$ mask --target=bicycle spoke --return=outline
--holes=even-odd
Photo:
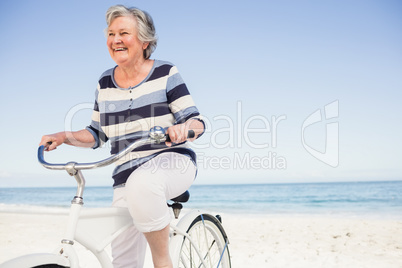
[[[208,250],[208,251],[204,257],[204,260],[206,260],[206,259],[210,254],[210,250],[213,246],[215,242],[215,240],[214,240]],[[200,266],[197,266],[200,268],[202,264],[201,262]],[[209,257],[210,259],[212,258],[210,257]]]
[[[206,245],[209,245],[207,233],[204,219],[203,215],[201,213],[201,217],[204,229],[204,233]],[[211,258],[209,258],[209,262],[211,268],[212,267]],[[210,255],[210,248],[208,248],[207,256],[208,255]]]
[[[217,267],[218,268],[221,262],[223,257],[228,244],[228,241],[226,241],[225,246],[223,249],[222,253],[219,260]]]

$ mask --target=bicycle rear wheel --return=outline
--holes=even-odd
[[[228,245],[228,239],[224,230],[217,218],[207,214],[201,214],[194,220],[187,231],[190,238],[184,237],[181,247],[178,267],[181,268],[197,267],[210,268],[230,268],[231,266]],[[203,264],[204,261],[205,267]]]

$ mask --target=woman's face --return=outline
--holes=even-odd
[[[135,64],[139,59],[144,59],[143,54],[143,50],[147,47],[148,43],[143,43],[138,39],[137,35],[136,20],[132,17],[119,17],[114,19],[108,28],[107,46],[110,54],[113,60],[120,66],[128,66],[131,64]]]

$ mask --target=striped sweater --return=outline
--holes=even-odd
[[[118,87],[114,80],[114,71],[116,67],[108,70],[101,75],[96,92],[95,101],[91,124],[87,128],[95,138],[96,143],[93,149],[97,148],[109,140],[111,147],[111,154],[117,153],[133,142],[147,136],[150,128],[154,126],[160,126],[167,128],[175,124],[183,123],[192,118],[200,120],[200,115],[176,67],[168,62],[155,60],[152,69],[146,78],[137,86],[124,89]],[[188,155],[195,161],[195,154],[186,142],[169,147],[163,144],[146,145],[136,149],[118,161],[113,172],[114,187],[125,183],[130,174],[141,165],[162,152],[172,151]]]

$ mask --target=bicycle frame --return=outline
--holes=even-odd
[[[100,209],[93,209],[84,213],[84,210],[78,221],[74,240],[81,244],[93,253],[96,257],[101,265],[106,268],[113,267],[109,257],[105,250],[106,247],[119,235],[133,225],[132,219],[127,209],[123,208],[104,208]],[[172,256],[176,256],[177,249],[179,249],[184,237],[191,240],[186,231],[189,225],[194,218],[201,214],[201,212],[197,210],[193,210],[185,215],[179,222],[177,225],[171,223],[170,228],[170,240],[169,245]],[[70,258],[70,263],[78,265],[78,261],[71,259],[77,257],[74,253]],[[198,255],[203,258],[200,252],[196,251]],[[204,267],[207,267],[204,262]]]
[[[57,247],[54,254],[37,254],[29,255],[18,258],[0,266],[1,268],[11,267],[15,268],[22,267],[31,267],[31,265],[41,265],[48,261],[73,268],[80,267],[79,262],[79,258],[75,251],[73,245],[77,242],[89,250],[97,258],[102,268],[114,268],[109,256],[105,249],[116,237],[133,225],[132,219],[127,209],[114,207],[84,210],[86,209],[81,209],[81,205],[76,204],[72,204],[66,234],[62,240],[61,245]],[[184,237],[191,240],[186,231],[189,225],[194,218],[201,214],[197,209],[189,212],[181,218],[177,225],[171,223],[170,228],[170,239],[169,246],[172,258],[177,255]],[[196,251],[200,258],[203,258],[200,252]],[[207,267],[205,263],[202,264]]]
[[[69,175],[74,177],[77,182],[77,189],[76,194],[71,202],[69,217],[66,233],[57,249],[55,254],[34,254],[20,257],[0,265],[1,268],[23,268],[41,265],[48,263],[52,263],[73,268],[79,268],[79,259],[73,247],[76,241],[92,252],[95,256],[103,268],[113,268],[112,263],[105,249],[114,239],[134,224],[127,208],[118,208],[114,207],[86,210],[82,210],[83,202],[83,194],[85,186],[85,179],[80,170],[102,167],[111,164],[124,156],[139,146],[154,142],[160,142],[166,140],[166,135],[153,132],[149,139],[144,139],[133,143],[124,150],[102,161],[91,163],[79,163],[71,162],[64,164],[51,164],[45,161],[43,154],[46,147],[40,146],[38,150],[38,160],[44,167],[54,170],[66,170]],[[171,223],[170,228],[170,239],[169,246],[171,255],[175,265],[179,262],[175,259],[179,254],[180,246],[184,237],[193,244],[197,254],[200,258],[203,265],[207,267],[200,252],[192,241],[190,236],[186,232],[194,219],[203,213],[198,210],[192,210],[180,219],[177,225]]]

